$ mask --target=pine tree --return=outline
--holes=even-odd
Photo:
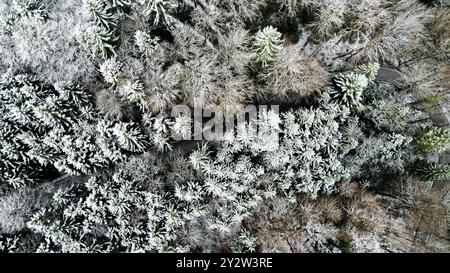
[[[270,63],[275,60],[277,55],[282,48],[282,44],[283,40],[281,39],[282,35],[277,29],[271,26],[269,26],[258,32],[255,37],[254,47],[255,47],[257,57],[255,61],[263,67],[267,66]]]
[[[419,129],[416,133],[415,138],[415,142],[417,150],[423,153],[440,153],[445,151],[450,148],[450,130],[436,127],[426,127],[428,128]]]
[[[373,82],[377,74],[378,69],[380,67],[378,63],[371,63],[367,64],[358,66],[350,72],[343,73],[338,75],[333,78],[334,87],[328,89],[332,100],[341,104],[349,106],[357,106],[361,105],[362,94],[364,90],[369,84]]]
[[[98,54],[102,56],[102,58],[106,59],[115,55],[115,43],[117,39],[112,32],[107,29],[103,27],[96,26],[92,26],[85,29],[82,33],[80,37],[81,41],[91,50],[93,54]]]
[[[129,151],[134,152],[143,152],[147,145],[144,135],[131,123],[116,123],[112,130],[113,135],[116,136],[118,142],[120,146]]]
[[[353,72],[345,73],[346,74],[339,75],[334,78],[334,82],[337,88],[330,89],[330,93],[333,100],[341,104],[349,106],[360,105],[364,89],[368,86],[368,80],[365,75]]]
[[[199,170],[205,165],[208,159],[208,156],[209,154],[207,145],[201,145],[203,146],[199,146],[199,148],[190,155],[190,161],[194,169]]]
[[[14,0],[13,3],[13,7],[17,13],[21,16],[29,17],[32,18],[36,18],[40,20],[44,20],[48,17],[47,12],[44,6],[41,2],[41,0]]]
[[[150,97],[146,90],[145,89],[143,83],[139,81],[132,82],[128,80],[125,84],[117,89],[119,94],[124,101],[128,103],[134,104],[138,106],[143,110],[147,110],[150,98]]]
[[[239,234],[237,246],[235,246],[233,250],[238,253],[243,253],[247,252],[252,253],[250,252],[255,252],[257,244],[257,238],[255,238],[252,234],[252,233],[247,230],[243,229]]]
[[[173,0],[141,0],[141,2],[147,9],[147,13],[152,15],[153,19],[153,25],[158,25],[161,21],[166,24],[170,23],[170,18],[169,14],[168,14],[170,10],[174,9],[177,5]]]
[[[371,63],[365,64],[357,66],[353,71],[360,74],[364,74],[367,78],[369,82],[373,82],[374,81],[380,67],[381,66],[377,63],[373,62]]]
[[[101,73],[104,79],[107,83],[115,84],[118,80],[120,74],[120,70],[122,67],[122,63],[118,62],[116,58],[111,58],[106,60],[100,65],[99,70]]]
[[[91,97],[89,93],[82,87],[76,84],[69,82],[59,82],[54,85],[55,90],[58,92],[59,96],[62,100],[66,101],[69,103],[73,103],[75,106],[80,108],[85,107],[91,102]]]
[[[426,163],[424,167],[418,169],[418,173],[424,178],[422,179],[433,181],[439,181],[446,180],[450,178],[450,167],[446,164],[430,163]]]
[[[89,13],[97,24],[102,27],[109,29],[113,28],[117,26],[117,20],[116,16],[112,13],[106,3],[101,0],[88,0],[90,1],[86,2],[86,7]]]
[[[136,31],[134,36],[135,42],[135,44],[138,48],[140,52],[147,56],[151,56],[156,50],[158,47],[159,37],[153,37],[146,33],[142,31]]]

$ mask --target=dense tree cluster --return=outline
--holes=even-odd
[[[393,0],[82,0],[3,0],[0,6],[0,252],[430,252],[450,251],[448,228],[448,197],[450,134],[449,100],[450,10],[448,1]],[[251,116],[245,106],[271,106]],[[221,118],[235,126],[220,135]],[[199,137],[212,131],[215,137],[207,140]]]

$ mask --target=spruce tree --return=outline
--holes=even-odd
[[[423,153],[440,153],[445,151],[450,148],[450,130],[436,127],[429,127],[420,129],[416,132],[415,137],[415,141],[417,150]]]
[[[418,172],[425,180],[438,181],[446,180],[450,178],[450,166],[446,164],[432,163],[426,163],[424,164],[426,165],[419,169],[418,168]]]
[[[256,52],[256,62],[263,67],[267,66],[270,63],[275,60],[277,55],[282,48],[282,35],[275,27],[269,26],[259,31],[256,35],[254,45]]]

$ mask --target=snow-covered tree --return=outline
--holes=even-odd
[[[417,149],[421,152],[426,153],[438,153],[446,151],[450,148],[450,130],[436,127],[429,127],[427,128],[419,129],[416,133],[415,137],[416,145]]]
[[[341,104],[349,106],[357,106],[361,105],[361,103],[363,92],[369,84],[374,80],[378,70],[380,66],[376,63],[370,63],[370,64],[359,66],[355,68],[352,72],[349,72],[335,76],[333,80],[335,87],[328,90],[333,100]]]
[[[256,61],[264,67],[273,61],[279,52],[282,48],[282,34],[275,28],[271,26],[268,26],[257,33],[255,37],[254,47],[255,47],[257,58],[256,56]]]
[[[118,62],[116,58],[112,58],[105,61],[101,64],[99,69],[104,79],[107,83],[114,84],[117,82],[120,72],[122,65],[120,62]]]
[[[153,37],[150,35],[142,31],[138,30],[139,31],[136,31],[134,36],[135,42],[135,44],[138,48],[140,52],[148,56],[150,56],[154,53],[158,46],[159,38],[160,37]]]
[[[161,22],[166,23],[166,24],[170,22],[170,17],[169,12],[170,10],[175,8],[177,5],[176,1],[170,0],[141,0],[141,4],[145,6],[146,10],[146,13],[152,16],[154,25],[158,25]]]
[[[117,40],[113,33],[107,29],[103,27],[97,26],[90,26],[85,29],[81,34],[80,38],[81,42],[87,46],[91,50],[93,54],[97,54],[101,56],[105,59],[111,57],[115,55],[115,48],[114,44]]]
[[[445,180],[449,178],[450,178],[450,166],[447,165],[449,164],[430,163],[426,163],[424,166],[419,168],[418,171],[421,176],[426,180],[437,181]]]

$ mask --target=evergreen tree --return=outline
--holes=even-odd
[[[282,44],[283,40],[281,39],[282,35],[277,29],[271,26],[269,26],[259,31],[256,35],[254,45],[256,52],[256,62],[263,67],[267,66],[270,63],[274,61],[277,55],[282,48]]]
[[[429,127],[427,128],[419,129],[416,133],[415,137],[416,147],[420,152],[425,153],[440,153],[445,151],[450,148],[450,130],[436,127]]]
[[[112,28],[117,26],[117,19],[113,13],[110,10],[106,3],[101,0],[91,0],[87,2],[86,3],[86,7],[90,15],[91,15],[95,22],[97,24],[108,29]]]
[[[13,7],[17,13],[21,16],[23,16],[32,18],[36,18],[40,20],[44,20],[48,17],[47,12],[44,6],[41,2],[41,0],[14,0],[13,3]]]
[[[83,43],[91,50],[93,54],[97,54],[101,55],[105,59],[113,56],[116,54],[114,45],[117,39],[112,32],[107,29],[103,27],[97,26],[90,26],[83,31],[80,38],[82,43]]]
[[[117,82],[120,74],[120,70],[122,67],[122,63],[118,62],[116,58],[111,58],[106,60],[100,65],[99,71],[101,72],[101,73],[104,79],[107,83],[114,84]]]
[[[169,11],[172,9],[176,8],[177,6],[176,2],[172,0],[141,0],[142,5],[146,6],[146,10],[147,14],[151,15],[153,19],[153,25],[157,25],[161,22],[167,24],[170,22],[170,18]]]
[[[419,174],[426,180],[437,181],[446,180],[450,178],[450,166],[446,165],[447,164],[430,163],[426,163],[423,167],[418,170]]]
[[[150,35],[142,31],[136,31],[134,37],[135,41],[135,45],[138,47],[139,51],[147,56],[151,56],[156,50],[158,47],[159,37],[153,37]]]
[[[370,83],[374,81],[375,77],[380,66],[376,63],[370,63],[370,64],[358,66],[351,72],[344,73],[339,75],[335,76],[333,80],[335,87],[333,88],[329,88],[329,92],[333,101],[349,106],[357,106],[361,105],[362,95],[365,89]]]

